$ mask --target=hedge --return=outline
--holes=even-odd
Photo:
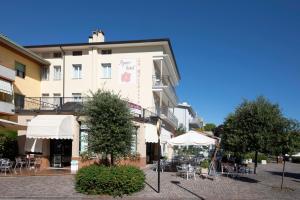
[[[95,164],[87,167],[81,168],[76,175],[76,185],[75,187],[78,192],[88,194],[105,194],[114,196],[119,196],[128,195],[139,191],[143,189],[144,187],[145,176],[142,170],[132,166],[122,166],[108,167],[100,165],[95,165]]]

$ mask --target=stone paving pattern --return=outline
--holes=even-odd
[[[196,180],[187,180],[175,176],[175,173],[171,173],[167,172],[161,173],[161,191],[159,194],[155,192],[157,185],[157,179],[156,172],[149,170],[145,170],[147,180],[147,184],[144,190],[131,196],[127,196],[121,199],[141,199],[145,200],[150,199],[235,199],[300,199],[300,164],[287,163],[286,170],[285,187],[293,188],[293,191],[281,191],[277,188],[280,186],[282,165],[276,164],[259,165],[257,175],[250,174],[237,179],[225,177],[218,177],[216,180],[202,179],[198,176]],[[112,199],[111,197],[105,196],[90,196],[77,193],[74,189],[74,176],[70,175],[62,176],[42,176],[20,177],[0,177],[0,199],[88,199]]]

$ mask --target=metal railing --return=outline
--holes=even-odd
[[[50,112],[48,111],[61,112],[80,112],[83,107],[83,103],[92,97],[25,97],[23,102],[20,104],[15,106],[15,111],[18,113],[25,111],[26,112],[30,111],[39,112],[45,111]],[[146,118],[157,116],[159,112],[158,108],[143,109],[142,107],[136,104],[124,100],[127,104],[133,116],[137,117]],[[160,110],[160,117],[165,120],[169,121],[171,123],[176,127],[178,123],[178,120],[168,107],[162,107]]]
[[[143,117],[146,118],[154,116],[158,116],[165,120],[169,121],[170,122],[171,122],[176,128],[178,124],[178,120],[176,116],[171,112],[169,107],[162,107],[159,113],[159,109],[158,107],[156,108],[148,108],[144,110],[144,113]],[[160,117],[159,115],[160,112]]]
[[[178,99],[175,88],[172,84],[170,80],[170,76],[165,75],[161,76],[159,76],[153,75],[152,78],[152,87],[155,88],[168,88],[172,94],[173,94],[177,101],[177,99]]]
[[[202,127],[203,123],[203,120],[202,119],[198,117],[195,117],[189,120],[189,124],[193,126],[194,127],[198,128]]]

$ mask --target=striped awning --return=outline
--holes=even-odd
[[[13,94],[13,90],[12,83],[8,81],[1,79],[0,80],[0,92],[6,93],[11,95]]]

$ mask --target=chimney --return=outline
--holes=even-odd
[[[89,36],[89,38],[88,42],[90,43],[99,42],[103,42],[105,41],[104,32],[100,30],[95,30],[97,31],[93,31],[91,36]]]

